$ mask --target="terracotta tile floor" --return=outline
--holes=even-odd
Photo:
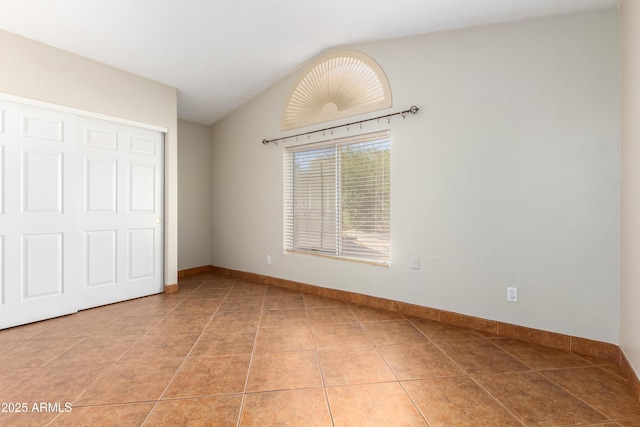
[[[640,405],[617,367],[565,352],[438,323],[255,283],[212,275],[201,275],[180,282],[179,294],[157,295],[102,307],[51,320],[0,331],[0,426],[270,426],[274,425],[309,426],[571,426],[640,427]],[[7,412],[21,408],[26,403],[26,413]]]

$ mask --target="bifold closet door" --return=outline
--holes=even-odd
[[[160,292],[162,288],[162,240],[160,218],[162,203],[162,133],[88,118],[77,115],[0,100],[0,329],[72,313],[78,310]]]

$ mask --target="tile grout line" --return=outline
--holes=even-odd
[[[421,329],[416,326],[410,319],[408,319],[411,324],[422,333],[429,342],[440,352],[456,366],[466,375],[469,375],[466,369],[465,369],[447,353]],[[455,376],[460,376],[458,375],[452,375]]]
[[[84,389],[74,400],[76,400],[80,398],[95,384],[111,369],[118,363],[119,363],[126,354],[136,345],[141,341],[137,341],[139,342],[134,344],[115,362],[111,362],[109,367]],[[140,403],[138,402],[119,402],[115,403],[104,403],[95,405],[82,405],[78,407],[85,407],[104,406],[124,404]],[[157,402],[157,400],[149,400],[143,402]],[[59,414],[54,420],[61,416],[63,414]],[[152,409],[150,413],[154,410]]]
[[[550,378],[549,378],[540,372],[536,371],[537,374],[546,380],[550,382],[581,402],[598,413],[604,416],[606,420],[598,421],[594,422],[615,422],[613,418],[604,413],[597,408],[580,397],[571,391]],[[582,369],[593,369],[598,367],[593,366],[591,367],[583,367]],[[580,369],[582,368],[573,368],[576,369]]]
[[[509,414],[514,417],[517,421],[521,423],[521,425],[526,427],[527,425],[523,420],[512,411],[488,390],[481,384],[471,375],[467,375],[467,377],[496,402],[499,406],[503,408]]]
[[[200,333],[188,352],[187,353],[160,395],[155,401],[155,404],[145,419],[141,424],[141,426],[145,426],[148,422],[162,400],[163,397],[177,376],[179,372],[184,365],[187,359],[192,352],[194,348],[200,340],[204,332],[218,312],[220,307],[227,297],[226,295],[210,316],[209,320]],[[173,308],[167,315],[174,311],[179,305],[189,299],[187,295],[182,301]],[[206,280],[205,278],[189,295],[191,295],[195,290],[199,289]]]
[[[142,335],[138,341],[130,346],[115,362],[109,362],[110,366],[106,369],[80,393],[75,397],[74,401],[79,399],[95,384],[106,375],[106,373],[112,369],[116,365],[121,362],[124,357],[137,345],[147,336],[153,327],[157,325],[161,320],[158,320],[154,326],[150,327],[144,335]],[[127,404],[133,402],[119,402],[116,404]],[[97,406],[95,405],[85,405],[81,407]],[[60,414],[54,418],[54,420],[61,416]],[[166,317],[167,313],[162,318]],[[107,403],[102,405],[108,405]],[[170,313],[173,309],[169,311]]]
[[[240,427],[243,413],[245,408],[246,400],[248,393],[248,387],[251,371],[253,364],[254,356],[256,349],[260,326],[262,320],[265,302],[266,294],[268,287],[267,286],[263,295],[258,318],[258,321],[256,325],[256,331],[252,348],[244,386],[240,407],[237,420],[237,427]]]
[[[402,381],[399,381],[400,386],[408,397],[411,402],[417,410],[418,412],[425,421],[429,427],[432,427],[432,425],[429,421],[428,417],[426,415],[420,408],[415,401],[411,395],[406,389]]]
[[[141,427],[146,425],[154,412],[157,408],[168,388],[174,380],[181,367],[182,367],[186,358],[186,356],[178,367],[171,379],[167,384],[157,400],[155,400],[153,406],[145,418],[140,425]],[[201,286],[204,281],[204,279],[199,285],[186,296],[182,300],[170,313],[175,310],[175,308],[182,304],[188,297],[190,295]],[[196,341],[196,343],[199,339],[200,335]]]
[[[320,376],[322,383],[322,387],[329,416],[330,421],[332,426],[335,426],[335,422],[333,412],[330,404],[326,382],[323,370],[320,363],[318,352],[318,348],[315,335],[313,331],[311,320],[309,313],[307,304],[303,294],[303,303],[306,317],[309,329],[314,347],[314,353]]]
[[[474,379],[472,375],[461,365],[455,360],[439,345],[434,341],[429,338],[429,339],[435,347],[464,372],[466,377],[476,384],[496,402],[500,406],[503,408],[519,422],[524,426],[526,426],[525,422],[508,408],[499,400],[484,387]],[[485,337],[480,335],[480,338],[486,341],[491,341]],[[531,369],[528,365],[523,363],[524,365]],[[496,344],[492,343],[495,346],[499,348]],[[427,336],[422,330],[422,332]],[[519,361],[521,360],[515,359]]]
[[[432,345],[446,357],[465,374],[465,376],[478,385],[486,393],[510,414],[519,422],[524,426],[526,426],[526,424],[503,404],[492,394],[478,383],[466,369],[455,360],[434,341],[421,329],[411,322],[429,341]],[[481,336],[480,338],[487,340],[486,338]],[[453,377],[459,377],[459,375],[454,375]]]
[[[382,359],[387,367],[397,380],[395,381],[401,388],[413,406],[421,417],[426,422],[427,426],[431,427],[431,424],[425,414],[421,411],[419,407],[410,394],[406,389],[402,383],[402,382],[385,357],[383,353],[380,349],[378,345],[373,338],[369,333],[366,327],[363,325],[361,320],[359,320],[360,325],[365,331],[371,340],[375,348],[379,355]],[[400,314],[404,320],[417,330],[424,335],[416,326],[409,322],[405,315],[401,313]],[[406,342],[398,343],[399,344],[406,344]]]
[[[585,369],[596,369],[601,368],[585,358],[580,359],[585,361],[590,365],[584,366],[556,367],[554,368],[536,368],[527,363],[516,355],[501,347],[494,343],[492,339],[486,339],[491,343],[530,369],[530,371],[522,371],[514,372],[512,373],[525,372],[533,372],[535,373],[544,379],[559,387],[573,397],[580,401],[606,418],[603,422],[609,421],[613,419],[568,389],[562,386],[545,375],[541,372],[550,371],[561,371]],[[506,407],[501,401],[487,390],[471,375],[469,375],[471,379],[479,385],[489,393],[490,393],[492,397],[502,405]],[[608,373],[606,370],[602,369],[604,371]],[[558,349],[564,351],[566,350]]]

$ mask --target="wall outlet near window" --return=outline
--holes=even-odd
[[[507,287],[507,301],[512,302],[516,302],[518,301],[517,288],[513,287]]]

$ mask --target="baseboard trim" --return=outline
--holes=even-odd
[[[630,384],[636,396],[640,401],[640,380],[637,374],[632,367],[623,351],[621,349],[621,362],[620,367]]]
[[[167,294],[177,293],[179,290],[179,284],[177,283],[173,284],[164,285],[164,293]]]
[[[406,315],[429,319],[457,326],[469,328],[482,332],[502,337],[512,338],[549,347],[566,350],[580,355],[596,357],[620,366],[632,386],[636,396],[640,401],[640,382],[637,375],[618,346],[613,344],[500,322],[418,305],[345,291],[327,288],[264,275],[214,266],[204,266],[178,272],[178,278],[187,278],[196,274],[213,273],[258,282],[361,305],[397,312]]]
[[[211,266],[199,266],[201,267],[197,267],[178,271],[178,279],[183,279],[192,276],[200,274],[203,274],[211,272]]]

